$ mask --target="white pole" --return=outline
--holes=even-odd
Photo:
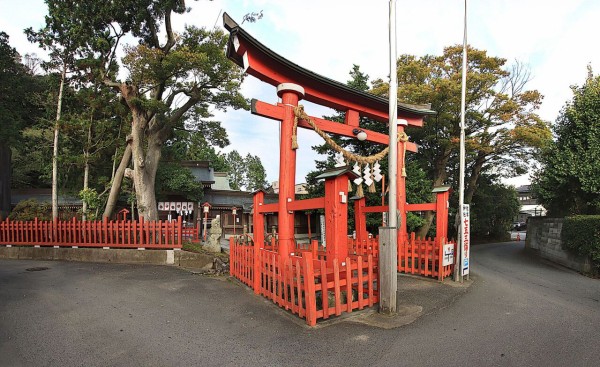
[[[388,227],[380,227],[380,231],[379,244],[380,248],[379,271],[380,278],[378,286],[380,293],[379,312],[386,314],[395,314],[397,306],[397,244],[398,240],[397,233],[397,188],[396,184],[397,178],[397,127],[396,123],[397,115],[397,90],[396,67],[396,17],[395,0],[390,0],[389,5],[389,29],[390,51],[390,75],[389,98],[389,191],[389,204]]]
[[[463,209],[464,203],[464,190],[465,168],[465,121],[466,99],[466,85],[467,63],[467,0],[464,0],[464,23],[463,46],[462,73],[461,104],[460,137],[460,154],[459,177],[459,215],[460,221],[458,235],[459,233],[458,250],[456,255],[455,276],[455,281],[463,282],[462,271],[462,256],[464,236],[464,226],[462,225],[464,217],[464,213]]]
[[[388,227],[389,225],[395,232],[398,226],[397,199],[397,114],[397,69],[396,46],[396,0],[390,0],[389,4],[390,10],[389,30],[390,50],[390,72],[389,95],[389,154],[388,159],[389,181],[389,202]]]

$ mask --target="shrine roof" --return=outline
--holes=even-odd
[[[319,175],[314,178],[317,179],[324,179],[337,177],[346,174],[352,179],[358,178],[359,176],[353,171],[352,170],[350,166],[344,166],[340,167],[337,167],[328,169],[323,172]]]
[[[307,91],[303,99],[339,110],[353,109],[368,117],[381,121],[387,122],[389,100],[360,90],[349,87],[345,84],[323,76],[306,69],[288,60],[267,47],[254,38],[234,21],[228,14],[223,13],[224,26],[230,33],[226,56],[250,74],[265,82],[275,86],[284,82],[289,82],[301,85]],[[420,126],[420,123],[410,123],[415,119],[421,119],[426,116],[436,114],[436,112],[430,109],[430,105],[415,105],[398,102],[398,112],[399,118],[408,118],[410,125]]]

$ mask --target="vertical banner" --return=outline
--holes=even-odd
[[[325,216],[321,214],[319,218],[320,220],[320,230],[321,240],[322,246],[326,247],[325,232]]]
[[[463,204],[463,216],[461,220],[462,230],[462,251],[460,251],[461,255],[461,272],[462,276],[468,275],[470,267],[470,208],[469,204]]]

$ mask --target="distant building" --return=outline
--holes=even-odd
[[[543,206],[538,203],[537,199],[531,189],[531,185],[523,185],[516,188],[517,193],[517,197],[519,201],[520,205],[520,210],[515,222],[526,222],[528,217],[535,216],[546,216],[546,210]]]
[[[18,203],[24,200],[34,199],[40,203],[45,203],[51,208],[52,198],[52,188],[27,188],[23,189],[11,189],[11,210],[15,208]],[[58,199],[58,203],[59,219],[64,220],[69,220],[73,217],[81,218],[82,203],[81,199],[73,195],[67,195],[59,192]],[[51,209],[49,210],[49,214],[51,214]]]
[[[295,194],[298,195],[304,195],[308,194],[307,185],[306,183],[295,184]],[[277,181],[273,181],[271,187],[274,193],[277,194],[279,193],[279,182]]]

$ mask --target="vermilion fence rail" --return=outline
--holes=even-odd
[[[35,246],[74,247],[141,248],[156,249],[166,249],[181,248],[183,233],[181,217],[176,221],[167,222],[159,221],[144,221],[142,217],[139,221],[79,221],[74,218],[69,221],[14,221],[6,220],[0,223],[0,244],[5,245]]]
[[[379,257],[379,237],[373,237],[366,240],[359,241],[352,238],[348,238],[348,248],[350,254],[366,256],[364,255],[373,255],[374,259]]]
[[[398,271],[404,273],[416,274],[428,277],[438,278],[440,280],[452,274],[453,270],[453,265],[443,266],[443,245],[446,239],[440,238],[432,239],[428,238],[424,239],[418,238],[412,232],[409,240],[398,246]],[[452,241],[447,243],[453,243],[456,251],[456,245]]]
[[[378,302],[379,296],[377,288],[378,280],[377,260],[371,255],[363,256],[351,255],[340,263],[334,259],[330,267],[324,259],[313,258],[313,250],[306,249],[298,251],[299,256],[291,256],[284,261],[275,250],[260,248],[255,254],[256,248],[252,242],[239,243],[230,238],[230,253],[231,275],[248,285],[254,288],[255,292],[264,296],[280,306],[305,319],[309,325],[315,325],[318,319],[326,319],[332,316],[358,309],[369,307]]]

